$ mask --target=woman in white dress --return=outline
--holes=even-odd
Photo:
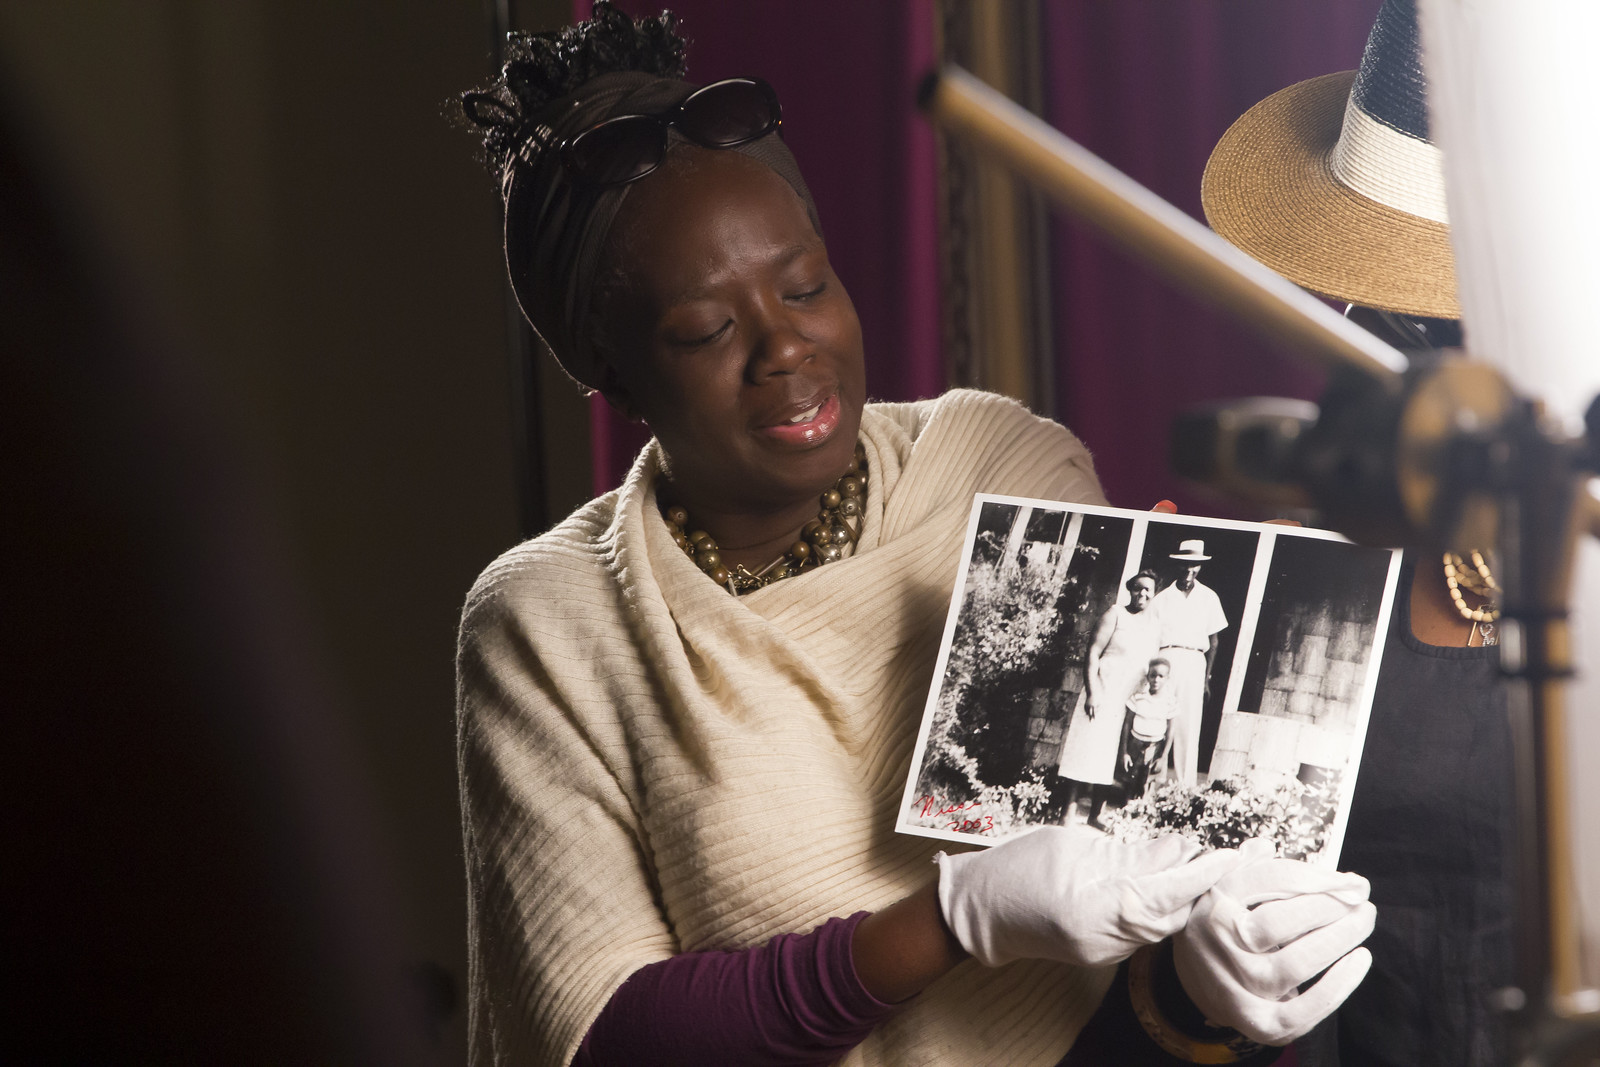
[[[1071,717],[1062,752],[1059,774],[1075,783],[1067,812],[1073,811],[1083,785],[1093,786],[1089,824],[1098,828],[1100,811],[1115,781],[1114,772],[1126,701],[1143,679],[1151,659],[1159,653],[1160,625],[1147,608],[1156,591],[1157,576],[1147,569],[1127,580],[1128,603],[1111,607],[1101,616],[1084,664],[1085,684]]]

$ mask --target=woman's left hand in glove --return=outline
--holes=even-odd
[[[1369,883],[1359,875],[1329,871],[1299,861],[1274,858],[1271,843],[1257,840],[1244,843],[1244,863],[1226,875],[1198,901],[1174,944],[1174,962],[1182,987],[1212,1023],[1231,1027],[1262,1044],[1285,1045],[1305,1034],[1340,1005],[1365,976],[1372,962],[1369,950],[1357,947],[1372,933],[1377,911],[1368,899]]]

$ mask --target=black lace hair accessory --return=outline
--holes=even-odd
[[[697,87],[683,80],[686,44],[673,13],[633,21],[607,0],[596,0],[591,20],[549,34],[510,34],[508,56],[500,78],[488,87],[463,94],[460,104],[467,119],[482,130],[485,159],[499,179],[505,210],[504,236],[507,267],[522,312],[566,372],[584,387],[598,388],[601,374],[587,326],[598,269],[608,233],[630,186],[597,187],[573,180],[554,153],[540,146],[564,139],[616,115],[660,113],[676,105]],[[793,158],[779,135],[772,134],[731,149],[765,163],[795,188],[820,234],[815,205]]]

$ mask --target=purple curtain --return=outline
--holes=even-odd
[[[785,134],[813,190],[835,264],[864,322],[870,395],[885,400],[935,395],[944,387],[939,338],[935,155],[931,131],[912,106],[915,83],[933,59],[933,0],[763,0],[678,0],[693,81],[755,73],[774,83],[785,105]],[[1200,218],[1199,180],[1210,150],[1233,119],[1269,93],[1301,79],[1355,67],[1380,0],[1183,0],[1052,0],[1044,5],[1047,119],[1160,195]],[[1316,396],[1321,381],[1225,318],[1199,305],[1071,220],[1060,220],[1053,233],[1057,412],[1091,447],[1112,502],[1141,509],[1166,496],[1192,512],[1241,515],[1240,505],[1205,498],[1169,473],[1165,445],[1173,413],[1206,399],[1251,395]],[[596,397],[593,424],[596,492],[616,485],[647,435],[617,418]],[[634,16],[659,10],[663,0],[620,0]],[[575,16],[587,17],[590,0],[574,0]]]
[[[1356,66],[1380,0],[1322,0],[1289,4],[1278,0],[1083,0],[1046,3],[1045,12],[1047,118],[1063,132],[1198,219],[1200,177],[1211,149],[1233,120],[1269,93],[1299,80]],[[1054,231],[1057,412],[1094,452],[1100,475],[1113,504],[1142,509],[1167,496],[1189,512],[1251,517],[1238,504],[1205,497],[1170,474],[1167,458],[1168,429],[1175,412],[1204,400],[1253,395],[1287,395],[1315,399],[1321,381],[1224,316],[1199,305],[1077,223],[1063,219]]]
[[[784,108],[784,134],[813,192],[834,266],[853,299],[863,324],[870,397],[901,401],[938,394],[945,386],[939,343],[936,157],[932,132],[913,107],[916,81],[931,66],[934,53],[932,0],[872,0],[768,0],[734,3],[723,0],[674,0],[666,4],[681,16],[681,30],[689,39],[689,78],[698,83],[754,73],[774,84]],[[618,419],[597,396],[592,400],[595,489],[598,494],[618,484],[647,435],[643,428]],[[661,10],[664,0],[619,0],[618,6],[636,17]],[[575,16],[588,17],[590,0],[575,0]]]

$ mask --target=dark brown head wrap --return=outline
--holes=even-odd
[[[685,81],[636,72],[614,72],[591,79],[570,95],[551,101],[536,118],[536,138],[527,142],[507,167],[503,187],[505,206],[505,250],[510,278],[524,315],[567,373],[589,389],[599,386],[599,371],[584,321],[589,312],[594,281],[609,231],[631,185],[599,187],[572,178],[554,152],[542,151],[535,140],[554,143],[618,115],[665,113],[697,88]],[[792,155],[776,132],[732,150],[764,162],[787,182],[803,200],[813,225],[820,229],[814,204]]]

